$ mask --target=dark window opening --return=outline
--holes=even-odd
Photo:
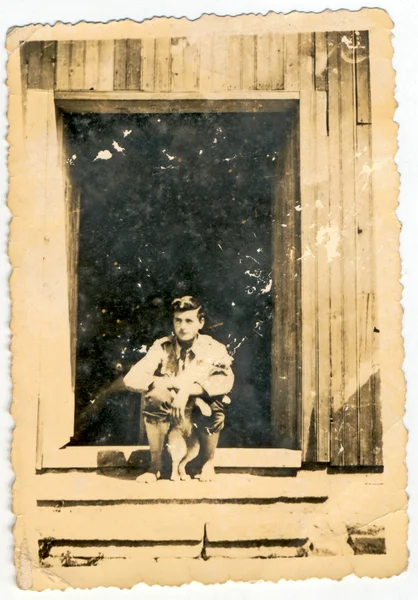
[[[204,332],[225,344],[234,358],[235,384],[220,447],[272,447],[271,422],[272,257],[272,206],[282,154],[293,113],[258,113],[111,114],[65,114],[64,126],[70,179],[80,192],[80,213],[77,282],[78,297],[75,393],[75,436],[79,444],[133,445],[147,443],[140,438],[139,417],[140,395],[129,392],[114,394],[98,414],[92,414],[87,427],[81,427],[81,415],[100,388],[128,371],[154,340],[171,332],[170,302],[173,297],[188,294],[196,295],[204,301],[207,316]]]

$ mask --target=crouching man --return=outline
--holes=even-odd
[[[124,385],[129,389],[144,393],[145,398],[144,415],[145,425],[150,448],[151,458],[149,470],[138,478],[139,482],[150,483],[160,478],[162,454],[170,426],[180,423],[190,415],[199,438],[202,463],[201,481],[213,480],[214,474],[214,459],[220,433],[224,426],[225,416],[225,405],[230,400],[225,396],[233,388],[234,376],[231,368],[232,358],[228,355],[226,347],[209,336],[200,333],[204,323],[204,315],[202,305],[190,295],[173,300],[172,305],[174,334],[155,341],[148,351],[145,357],[133,366],[123,379]]]

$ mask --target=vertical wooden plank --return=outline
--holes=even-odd
[[[358,411],[359,395],[357,373],[357,324],[356,320],[357,306],[356,253],[357,234],[356,225],[355,168],[354,161],[355,151],[355,118],[354,57],[354,32],[341,33],[340,54],[341,142],[341,166],[342,184],[341,189],[344,244],[343,265],[343,304],[344,350],[343,354],[345,375],[344,406],[345,413],[343,436],[344,458],[344,466],[358,465],[359,455],[359,444]]]
[[[35,41],[37,42],[27,42],[25,48],[27,59],[27,84],[29,89],[41,89],[42,72],[43,46],[42,42]]]
[[[154,91],[155,87],[155,52],[156,40],[153,38],[145,38],[142,40],[141,53],[141,91]]]
[[[47,94],[47,117],[45,134],[47,138],[46,159],[46,174],[44,194],[45,198],[43,229],[43,234],[45,243],[43,253],[43,300],[44,322],[49,324],[42,329],[40,367],[40,396],[45,407],[44,420],[44,428],[45,442],[55,448],[61,447],[73,432],[74,416],[74,397],[71,382],[71,361],[75,365],[75,356],[72,360],[70,352],[71,337],[69,325],[69,308],[68,299],[70,294],[76,295],[76,291],[72,291],[72,281],[63,276],[63,266],[67,260],[66,228],[66,216],[61,166],[58,162],[59,151],[58,146],[59,135],[53,90]],[[65,425],[64,429],[56,426],[58,413],[65,416]],[[56,401],[56,387],[61,385],[60,402],[58,407]],[[78,247],[78,230],[74,237],[74,242]],[[76,219],[80,218],[77,212]]]
[[[327,119],[327,94],[315,91],[315,36],[310,33],[302,33],[300,37],[300,76],[301,98],[302,151],[305,161],[305,170],[302,170],[302,249],[304,258],[302,264],[302,309],[304,334],[303,353],[303,393],[305,430],[304,457],[305,461],[324,462],[329,461],[330,409],[330,379],[329,314],[329,273],[327,252],[330,232],[328,220],[329,210],[329,185]]]
[[[186,38],[171,38],[171,91],[177,92],[184,90],[185,71],[184,58],[184,46],[186,42]]]
[[[28,293],[31,305],[28,330],[35,333],[31,347],[32,359],[36,367],[31,382],[38,400],[38,427],[37,466],[42,469],[45,452],[51,447],[58,448],[66,442],[71,432],[74,414],[74,400],[71,388],[69,323],[68,316],[68,291],[67,278],[63,277],[62,267],[66,260],[65,229],[65,211],[62,184],[62,172],[59,167],[57,158],[59,154],[54,91],[29,90],[28,95],[25,138],[27,153],[27,165],[30,175],[30,198],[25,217],[40,224],[33,233],[28,229],[30,252],[25,253],[21,266],[26,272],[31,274]],[[56,403],[56,389],[60,387],[60,404]],[[63,419],[63,427],[56,427],[61,415]]]
[[[79,90],[84,89],[84,80],[85,58],[85,41],[72,41],[70,47],[70,58],[69,81],[70,90]]]
[[[115,40],[114,45],[114,86],[113,86],[115,90],[125,90],[126,88],[127,55],[127,40]]]
[[[299,91],[300,87],[300,74],[299,63],[300,41],[300,34],[292,34],[285,34],[285,66],[284,64],[285,72],[284,78],[285,84],[285,90],[290,91]]]
[[[186,39],[186,44],[184,48],[184,58],[185,70],[184,81],[185,91],[197,91],[199,88],[200,60],[200,46],[198,40],[192,40]]]
[[[155,91],[165,92],[170,90],[171,82],[171,39],[167,37],[156,39],[155,54]]]
[[[280,248],[274,248],[275,252],[274,256],[280,257],[278,262],[279,270],[276,276],[275,296],[274,300],[279,309],[277,323],[278,330],[274,338],[274,345],[277,350],[276,396],[272,407],[273,423],[275,427],[276,443],[278,447],[293,447],[294,441],[291,436],[295,434],[295,426],[292,411],[291,401],[295,374],[293,362],[296,358],[292,355],[294,330],[288,328],[289,320],[295,317],[294,310],[295,306],[291,299],[293,288],[292,275],[297,257],[294,243],[295,229],[295,211],[296,201],[293,174],[294,139],[290,130],[286,140],[285,159],[281,176],[282,183],[281,194],[279,198],[280,207],[277,217],[277,227],[280,236],[279,240]],[[287,291],[283,295],[283,290]]]
[[[114,40],[99,40],[99,68],[97,89],[101,91],[109,91],[113,90],[114,72]]]
[[[69,71],[70,69],[70,52],[71,42],[67,41],[57,41],[57,55],[56,78],[56,89],[64,91],[70,89]]]
[[[354,44],[355,46],[355,67],[356,89],[356,120],[357,124],[371,124],[371,99],[370,76],[369,47],[369,37],[367,31],[355,32]]]
[[[279,167],[273,202],[273,225],[272,248],[275,259],[272,266],[273,292],[272,359],[272,404],[271,408],[273,435],[275,443],[278,447],[297,448],[299,441],[299,422],[300,380],[299,371],[300,359],[299,355],[300,337],[299,319],[300,315],[300,263],[297,259],[300,252],[300,212],[294,209],[299,203],[299,187],[298,183],[299,171],[298,155],[299,149],[298,125],[296,117],[287,134],[282,157]]]
[[[293,179],[292,184],[294,186],[293,201],[295,229],[293,240],[290,268],[292,282],[291,289],[292,298],[288,299],[294,306],[289,308],[290,316],[288,323],[288,330],[293,332],[293,339],[292,358],[294,362],[294,385],[292,391],[294,396],[293,413],[294,424],[296,433],[295,440],[297,445],[295,447],[299,449],[303,449],[303,367],[302,363],[303,359],[302,346],[303,324],[302,291],[302,265],[298,258],[302,256],[302,223],[301,212],[296,208],[302,205],[301,194],[301,141],[300,112],[295,111],[292,120],[291,134],[292,138],[292,153],[293,161],[291,167],[291,171]]]
[[[202,36],[200,40],[200,50],[199,73],[199,89],[201,93],[206,93],[212,90],[212,51],[213,35]],[[174,70],[172,67],[172,73]]]
[[[256,36],[243,36],[242,43],[242,58],[241,81],[241,90],[251,90],[256,89],[256,70],[257,65],[256,44]]]
[[[141,39],[129,39],[126,43],[126,89],[131,90],[140,90],[141,51]]]
[[[200,47],[197,40],[190,40],[186,38],[173,38],[171,42],[171,87],[172,91],[197,91],[200,85],[199,81],[200,75]],[[205,78],[204,85],[209,83],[208,75],[209,65],[207,62],[209,49],[205,43],[204,48],[205,56],[204,60]]]
[[[329,139],[330,189],[329,234],[334,246],[333,254],[330,261],[330,325],[331,387],[331,410],[330,461],[332,465],[339,466],[343,464],[344,448],[342,442],[342,434],[344,414],[343,395],[344,376],[343,367],[343,307],[342,303],[343,293],[342,255],[341,241],[342,227],[341,192],[341,148],[340,129],[341,107],[339,76],[339,35],[334,32],[329,32],[327,37],[329,66],[328,81],[329,103]]]
[[[243,66],[242,61],[242,36],[232,35],[228,37],[228,39],[227,60],[228,58],[227,71],[227,90],[237,90],[241,89],[242,81],[242,70]]]
[[[79,242],[80,210],[80,190],[71,186],[69,191],[71,195],[68,199],[68,206],[69,214],[68,225],[69,229],[68,234],[68,253],[69,257],[68,276],[70,284],[69,289],[69,304],[70,322],[71,344],[71,356],[72,378],[73,389],[75,389],[76,369],[77,333],[78,325],[77,318],[78,296],[78,285],[77,274],[78,264]]]
[[[257,68],[256,74],[257,84],[257,89],[263,90],[267,90],[271,89],[270,66],[270,34],[265,34],[256,36],[257,58],[256,62]]]
[[[84,88],[87,90],[97,90],[98,85],[99,67],[99,42],[96,40],[90,40],[86,42],[85,64],[84,81]]]
[[[282,431],[280,421],[282,414],[282,397],[287,394],[284,379],[284,355],[282,341],[282,333],[284,329],[284,310],[281,289],[287,289],[287,279],[285,239],[284,229],[288,227],[285,217],[285,198],[287,197],[285,185],[285,173],[287,168],[286,159],[289,145],[285,144],[277,166],[277,175],[273,183],[272,214],[272,311],[273,315],[272,324],[271,369],[271,416],[272,438],[276,447],[280,442]]]
[[[374,446],[374,425],[373,370],[373,335],[374,271],[372,261],[372,225],[371,202],[371,126],[367,125],[356,126],[356,158],[355,162],[356,176],[356,202],[357,206],[356,217],[357,248],[356,257],[357,291],[357,359],[359,398],[359,461],[361,465],[375,465]]]
[[[327,32],[317,32],[314,34],[315,38],[315,89],[318,91],[326,91],[328,87],[328,63],[327,40]]]
[[[317,186],[315,198],[317,259],[316,264],[317,298],[317,354],[318,358],[317,367],[317,428],[317,441],[316,462],[329,462],[330,420],[330,370],[331,366],[330,343],[330,306],[329,302],[330,294],[329,265],[333,257],[333,249],[330,231],[329,215],[330,211],[329,182],[329,141],[327,129],[327,118],[328,104],[326,92],[316,92],[316,166],[315,170]]]
[[[224,35],[215,35],[214,37],[212,51],[212,90],[213,92],[226,90],[227,84],[226,78],[227,70],[227,64],[228,36]]]
[[[39,341],[42,337],[42,331],[44,320],[44,288],[43,283],[44,275],[43,254],[44,246],[42,242],[43,232],[40,228],[29,227],[28,235],[26,241],[31,250],[20,255],[19,268],[24,273],[31,273],[31,277],[21,284],[23,290],[21,310],[26,307],[23,300],[27,300],[26,312],[32,316],[27,323],[26,331],[33,341],[32,356],[33,372],[29,371],[32,376],[31,390],[33,390],[34,400],[38,404],[37,429],[36,468],[42,468],[45,432],[43,426],[45,415],[45,408],[40,400],[40,358],[42,350],[39,346]],[[31,200],[26,209],[23,219],[32,219],[32,222],[43,223],[45,208],[45,187],[46,173],[48,108],[47,95],[39,90],[29,89],[27,93],[24,140],[26,145],[28,177],[28,190]],[[27,365],[32,363],[28,360]]]
[[[68,303],[70,330],[71,377],[72,389],[75,390],[76,376],[76,361],[77,331],[78,279],[77,275],[78,261],[79,237],[80,211],[80,190],[73,182],[70,172],[71,167],[69,160],[70,158],[66,141],[64,137],[64,118],[61,112],[57,125],[57,140],[60,146],[60,152],[59,161],[62,171],[63,201],[65,205],[65,239],[68,283]]]
[[[290,404],[290,412],[289,416],[293,441],[292,448],[302,449],[302,380],[303,368],[302,341],[303,329],[302,286],[303,282],[302,271],[302,264],[300,260],[302,249],[302,214],[298,207],[302,205],[301,192],[301,175],[300,124],[296,111],[292,117],[292,122],[290,132],[290,149],[291,163],[286,174],[289,181],[290,189],[289,199],[291,203],[287,203],[287,213],[290,217],[292,236],[290,241],[291,247],[289,258],[289,291],[287,301],[287,315],[286,330],[291,336],[288,342],[288,379],[289,383],[287,403]]]
[[[22,116],[25,120],[25,113],[26,101],[28,86],[28,73],[29,59],[28,42],[24,43],[21,43],[19,47],[20,63],[21,76],[22,98]]]
[[[318,326],[317,315],[317,286],[316,271],[317,267],[316,244],[316,215],[315,211],[316,177],[316,97],[313,86],[313,67],[312,49],[313,41],[312,34],[301,34],[299,38],[300,90],[301,164],[301,207],[302,229],[301,254],[298,258],[301,262],[302,278],[302,393],[304,424],[304,439],[303,450],[304,460],[309,462],[316,459],[318,434],[318,386],[317,382],[318,364],[317,330]]]
[[[271,89],[276,90],[284,90],[284,35],[275,33],[270,35],[270,73]]]
[[[299,36],[299,83],[300,89],[304,91],[309,90],[314,91],[315,87],[314,82],[314,71],[315,67],[314,60],[314,34],[310,33],[301,33]]]
[[[374,365],[373,372],[372,382],[373,414],[372,412],[373,424],[373,465],[383,466],[383,434],[381,410],[381,379],[380,370],[376,370],[376,365]],[[377,358],[377,338],[374,333],[374,341],[373,345],[374,353],[374,359]],[[372,316],[375,317],[375,312],[372,308]]]
[[[42,64],[41,85],[42,89],[54,89],[55,87],[56,54],[57,41],[43,41],[43,59]]]
[[[369,130],[370,168],[369,175],[370,179],[368,183],[369,187],[371,228],[370,232],[371,256],[371,270],[372,274],[371,291],[371,304],[372,348],[372,396],[373,444],[372,451],[373,455],[370,461],[374,465],[383,466],[383,428],[382,415],[381,392],[380,353],[380,325],[377,320],[378,314],[376,303],[377,281],[376,261],[377,261],[376,255],[375,226],[376,228],[375,216],[378,209],[378,201],[375,201],[376,171],[375,173],[372,151],[373,145],[372,124],[366,129]]]

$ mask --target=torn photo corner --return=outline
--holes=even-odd
[[[399,177],[393,160],[397,149],[390,18],[380,9],[365,9],[357,12],[298,13],[156,20],[15,28],[8,36],[10,210],[13,218],[10,230],[14,436],[13,447],[16,578],[18,587],[35,590],[112,586],[128,588],[138,583],[166,585],[322,577],[340,579],[347,575],[387,577],[401,573],[407,566],[407,539],[403,356],[401,332],[399,226],[395,215]]]

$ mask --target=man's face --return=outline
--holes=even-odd
[[[174,313],[174,331],[177,338],[180,342],[192,342],[204,325],[204,318],[199,319],[198,314],[198,309],[186,311]]]

